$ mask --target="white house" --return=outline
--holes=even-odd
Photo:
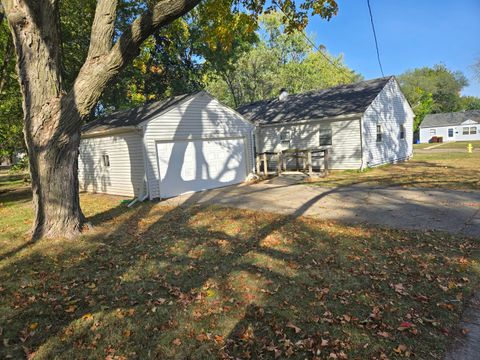
[[[84,191],[122,195],[144,199],[166,198],[189,192],[199,191],[243,182],[254,167],[253,156],[253,138],[254,126],[233,110],[222,104],[206,92],[202,91],[192,94],[182,95],[129,110],[115,113],[87,124],[83,127],[79,155],[79,187]]]
[[[278,98],[266,101],[260,101],[240,107],[237,111],[256,124],[256,148],[258,153],[269,152],[277,152],[284,149],[313,149],[328,148],[330,153],[330,167],[334,169],[357,169],[405,160],[412,156],[413,128],[414,113],[401,91],[397,80],[392,76],[300,94],[292,95],[282,92]]]
[[[480,140],[480,110],[472,110],[472,111],[432,114],[426,115],[420,126],[419,134],[421,143],[429,143],[433,137],[443,137],[443,142],[456,141],[467,141]]]

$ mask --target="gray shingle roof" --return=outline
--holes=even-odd
[[[359,113],[363,113],[373,101],[379,93],[393,76],[370,80],[299,94],[293,94],[288,96],[286,100],[280,100],[277,98],[270,100],[256,102],[239,107],[237,111],[247,119],[259,125],[279,123],[285,123],[298,121],[318,119]]]
[[[455,112],[449,113],[444,113],[432,114],[426,115],[420,126],[420,128],[440,127],[445,126],[454,126],[459,125],[465,121],[470,119],[480,123],[480,110],[472,110],[470,111]]]
[[[180,95],[163,100],[147,104],[142,106],[127,110],[115,112],[105,117],[102,117],[86,124],[82,128],[82,133],[87,133],[116,128],[121,127],[130,127],[135,126],[150,118],[160,115],[174,106],[188,99],[198,93],[197,92],[190,94],[186,94]]]

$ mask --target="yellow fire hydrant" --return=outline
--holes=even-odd
[[[473,150],[473,146],[470,142],[467,146],[467,149],[468,153],[472,153]]]

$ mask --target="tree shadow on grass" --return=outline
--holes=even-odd
[[[414,345],[422,336],[412,337],[406,333],[392,339],[380,338],[375,334],[381,330],[390,332],[407,313],[439,318],[446,324],[454,322],[455,314],[448,310],[427,307],[416,301],[402,301],[388,283],[401,282],[429,295],[437,303],[444,295],[435,282],[424,282],[418,276],[418,261],[425,261],[424,256],[438,256],[444,248],[435,251],[427,239],[419,245],[418,240],[393,231],[371,231],[365,228],[321,224],[311,219],[299,218],[312,203],[306,204],[292,216],[285,216],[213,207],[192,206],[203,194],[195,194],[191,202],[180,207],[168,208],[149,202],[127,210],[115,207],[89,219],[106,222],[78,241],[39,242],[22,254],[0,265],[0,277],[3,311],[1,319],[6,346],[0,349],[1,356],[21,357],[23,353],[36,351],[36,358],[122,358],[274,358],[276,353],[293,358],[311,357],[318,352],[324,357],[331,353],[370,357],[391,349],[399,341]],[[444,337],[439,328],[419,325],[423,335],[435,338],[417,353],[425,354],[433,350]],[[459,256],[465,256],[460,239],[448,239],[448,250]],[[384,315],[381,322],[368,317],[376,305]],[[457,266],[447,263],[439,267],[446,273]],[[427,267],[439,266],[434,262]],[[409,256],[412,249],[416,257]]]

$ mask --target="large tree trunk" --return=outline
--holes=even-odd
[[[33,230],[33,238],[65,236],[73,237],[81,231],[84,223],[84,217],[80,207],[78,187],[78,150],[80,139],[80,134],[78,130],[73,136],[65,137],[65,141],[40,147],[29,141],[28,150],[32,182],[33,200],[36,215]]]
[[[80,71],[71,90],[67,91],[63,88],[60,53],[61,45],[58,4],[58,0],[2,0],[12,34],[17,58],[17,68],[23,99],[25,141],[28,149],[32,182],[33,198],[36,215],[33,231],[33,238],[64,236],[73,237],[81,231],[85,220],[80,207],[78,181],[78,149],[80,141],[80,132],[83,121],[92,111],[105,88],[118,72],[136,56],[143,41],[157,29],[170,23],[192,9],[201,0],[160,0],[152,8],[134,21],[114,45],[112,41],[115,23],[117,0],[98,0],[92,28],[90,45],[87,58]]]
[[[36,212],[34,226],[32,232],[34,238],[59,236],[74,236],[81,230],[84,219],[80,208],[78,190],[77,165],[78,148],[80,136],[81,117],[75,107],[75,101],[62,90],[60,55],[60,37],[57,1],[7,1],[6,8],[17,57],[17,67],[23,99],[24,125],[24,133],[29,157],[34,207]]]

